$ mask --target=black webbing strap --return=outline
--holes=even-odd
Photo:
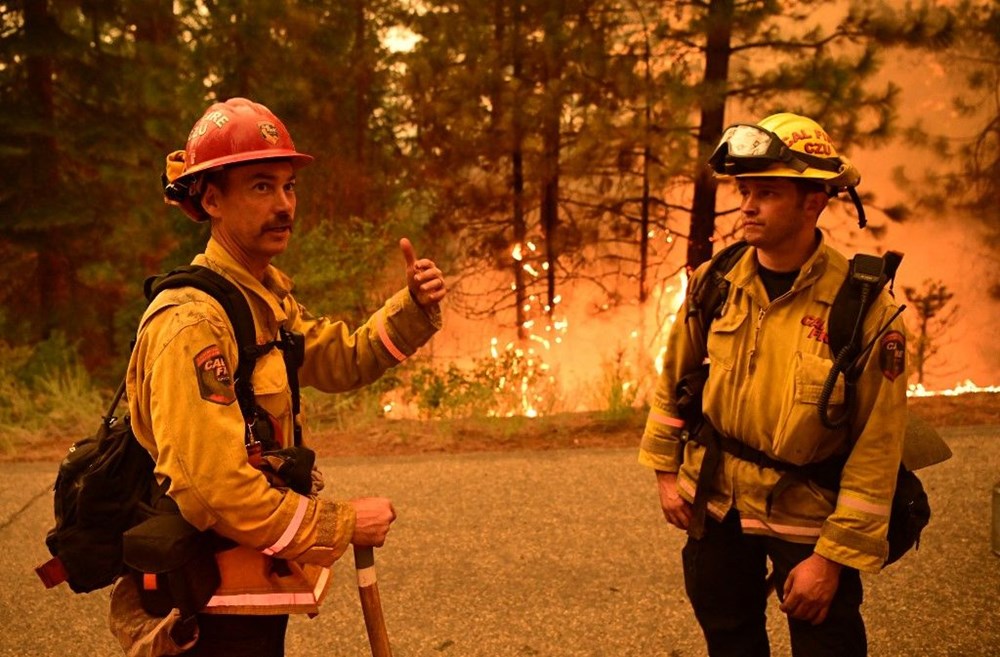
[[[300,333],[280,328],[281,341],[278,345],[282,352],[292,396],[292,406],[294,441],[294,446],[299,447],[302,443],[302,429],[299,422],[300,404],[300,390],[297,372],[304,361],[304,336]]]
[[[722,451],[718,435],[708,427],[708,423],[704,422],[696,434],[688,434],[691,438],[696,440],[705,447],[701,466],[699,470],[691,517],[688,527],[688,534],[695,539],[701,539],[705,533],[708,497],[710,493],[712,481],[720,465]]]
[[[252,313],[246,298],[239,288],[223,276],[208,268],[197,265],[187,265],[175,269],[170,272],[146,279],[144,289],[147,300],[151,302],[159,292],[166,289],[193,287],[207,293],[219,302],[233,328],[237,344],[238,360],[234,376],[234,386],[238,402],[247,427],[247,442],[253,441],[249,433],[257,417],[257,408],[252,376],[258,358],[275,347],[282,349],[292,396],[294,439],[296,447],[301,445],[301,427],[299,423],[300,394],[297,371],[304,358],[304,338],[299,334],[281,328],[281,340],[257,346],[256,332]]]
[[[773,501],[794,482],[810,481],[825,489],[837,492],[840,487],[840,476],[848,455],[838,454],[813,463],[798,465],[775,459],[764,452],[731,437],[720,434],[706,419],[697,430],[686,434],[687,439],[703,446],[705,450],[698,476],[688,533],[697,540],[704,535],[704,525],[707,512],[708,497],[712,490],[712,483],[721,462],[721,453],[726,453],[738,459],[752,463],[761,467],[777,470],[783,474],[769,493],[766,500],[766,511],[769,516]]]
[[[234,387],[240,408],[248,426],[252,426],[257,412],[252,377],[257,358],[264,353],[257,346],[253,316],[246,299],[240,290],[224,277],[208,268],[196,265],[187,265],[175,269],[170,272],[146,279],[144,287],[147,300],[152,301],[158,293],[165,289],[193,287],[207,293],[220,303],[234,330],[238,352],[238,360],[234,376]]]

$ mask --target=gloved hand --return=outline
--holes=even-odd
[[[290,447],[263,453],[260,468],[275,487],[286,487],[300,494],[308,496],[317,494],[323,487],[322,476],[315,467],[315,454],[311,449],[304,447]]]

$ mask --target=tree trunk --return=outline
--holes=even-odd
[[[38,125],[29,138],[28,173],[25,198],[35,205],[35,221],[46,222],[45,207],[51,197],[52,190],[59,189],[59,178],[54,91],[54,60],[49,56],[34,51],[26,57],[28,97]],[[30,232],[32,247],[37,255],[37,265],[34,273],[38,296],[38,305],[29,304],[30,312],[34,314],[32,325],[38,328],[43,340],[63,324],[71,297],[72,267],[63,247],[67,237],[43,226]],[[43,44],[56,28],[53,17],[49,13],[46,0],[26,0],[24,7],[24,40]]]
[[[687,257],[687,265],[691,270],[711,258],[713,247],[712,240],[715,230],[717,183],[705,163],[721,137],[724,127],[726,101],[734,7],[734,0],[711,0],[709,5],[706,35],[705,71],[698,138],[698,158]]]
[[[643,26],[645,41],[644,56],[643,56],[645,71],[644,78],[645,92],[644,137],[640,226],[640,259],[639,282],[639,303],[645,303],[648,294],[647,280],[650,222],[650,162],[652,155],[651,139],[652,121],[651,111],[652,99],[651,55],[648,31],[643,17]]]
[[[545,252],[547,291],[547,315],[551,318],[554,313],[556,302],[556,262],[559,256],[558,239],[559,184],[560,166],[560,138],[562,99],[561,81],[562,59],[560,36],[564,12],[564,3],[558,2],[555,7],[546,12],[544,24],[544,61],[543,86],[546,99],[542,120],[542,196],[540,209],[542,229],[545,240]]]
[[[366,213],[366,199],[368,194],[369,176],[367,156],[368,120],[371,112],[372,76],[369,57],[366,48],[366,0],[355,0],[355,30],[353,59],[355,67],[354,130],[353,166],[357,185],[349,194],[351,213],[359,217],[364,217]]]
[[[523,157],[524,130],[523,125],[523,110],[521,101],[523,68],[523,57],[520,47],[520,3],[516,0],[512,3],[512,35],[513,101],[511,106],[513,139],[511,152],[512,172],[512,218],[514,243],[519,246],[523,254],[527,237],[527,227],[524,214],[524,180]],[[515,290],[515,312],[518,338],[522,340],[528,338],[525,307],[528,295],[526,290],[523,260],[512,259]],[[503,35],[501,12],[498,12],[497,38],[502,49]],[[503,73],[501,66],[496,73],[498,77]]]

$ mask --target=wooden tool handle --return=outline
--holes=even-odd
[[[369,546],[355,546],[354,550],[360,600],[372,654],[373,657],[392,657],[392,653],[388,638],[377,582],[373,548]]]

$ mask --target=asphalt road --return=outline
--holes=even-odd
[[[634,450],[576,450],[568,451],[327,460],[322,463],[331,493],[343,498],[374,493],[393,497],[400,515],[385,548],[376,552],[380,589],[395,656],[626,656],[705,657],[705,648],[684,594],[679,558],[683,535],[665,524],[658,509],[652,474],[636,463]],[[953,429],[942,432],[956,454],[952,460],[921,473],[935,513],[919,550],[876,576],[866,577],[866,614],[872,657],[1000,657],[1000,557],[990,551],[992,488],[1000,478],[1000,426]],[[48,557],[42,538],[51,523],[51,485],[54,463],[0,465],[0,657],[112,656],[121,654],[106,628],[107,592],[73,595],[65,586],[45,592],[31,569]],[[319,618],[293,618],[289,628],[288,657],[369,655],[349,555],[336,567],[336,581]],[[784,619],[772,601],[769,619],[775,656],[789,654]]]

